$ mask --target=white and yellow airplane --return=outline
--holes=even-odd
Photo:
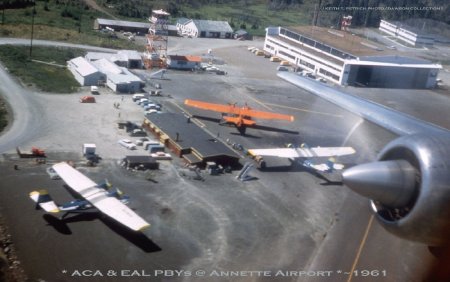
[[[294,147],[290,144],[285,148],[257,149],[249,149],[248,154],[254,158],[260,168],[266,168],[266,163],[263,157],[266,156],[270,156],[283,158],[287,158],[293,162],[298,163],[306,167],[311,168],[317,171],[326,172],[330,172],[334,170],[339,170],[344,168],[344,165],[335,163],[334,160],[329,159],[326,163],[320,164],[314,164],[311,159],[342,156],[347,155],[354,154],[356,151],[351,147],[309,147],[305,144],[303,144],[299,147]]]
[[[65,162],[54,164],[53,168],[69,187],[79,194],[84,199],[75,200],[59,206],[51,198],[46,190],[34,191],[30,193],[30,198],[41,208],[46,212],[53,213],[66,212],[61,218],[63,218],[70,213],[78,213],[89,212],[90,209],[95,209],[108,216],[120,223],[135,231],[141,231],[151,225],[125,205],[128,203],[128,198],[123,196],[121,192],[117,189],[109,189],[108,184],[104,185],[99,185]]]

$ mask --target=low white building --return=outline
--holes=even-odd
[[[106,76],[101,72],[87,60],[82,57],[77,57],[67,62],[68,69],[70,70],[76,80],[83,86],[89,86],[98,85],[99,81],[105,80]]]
[[[77,81],[83,86],[103,85],[104,84],[112,90],[116,92],[125,93],[132,93],[139,92],[144,87],[145,83],[140,78],[133,74],[126,68],[119,66],[105,58],[98,59],[98,55],[96,60],[89,62],[86,58],[78,57],[67,62],[68,68],[72,73]]]
[[[219,38],[233,38],[233,30],[227,21],[223,21],[201,20],[192,19],[188,20],[182,19],[177,22],[177,27],[180,34],[193,37]]]
[[[173,55],[169,55],[167,59],[167,62],[168,68],[175,69],[191,70],[200,68],[201,61],[201,57],[199,56],[187,56]]]
[[[403,24],[399,22],[390,22],[385,20],[381,20],[380,23],[379,30],[384,32],[401,40],[414,46],[419,45],[433,45],[435,41],[434,35],[427,34],[407,25]]]
[[[102,59],[106,59],[120,66],[132,69],[143,69],[143,63],[141,53],[134,50],[121,50],[116,53],[92,52],[88,52],[85,56],[86,59],[91,62],[96,61]]]
[[[140,34],[146,34],[151,26],[151,24],[149,23],[139,22],[125,21],[117,20],[103,19],[99,18],[94,21],[94,29],[99,30],[105,29],[108,28],[112,29],[115,31],[123,31],[135,33]]]
[[[112,90],[116,92],[123,93],[132,93],[139,92],[142,88],[144,86],[144,82],[140,78],[133,74],[127,69],[119,66],[104,58],[91,63],[98,69],[106,75],[106,86]]]

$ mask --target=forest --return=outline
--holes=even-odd
[[[266,13],[287,11],[303,11],[312,9],[315,13],[309,13],[311,22],[314,14],[318,14],[318,19],[317,23],[320,25],[334,25],[338,22],[342,15],[350,15],[353,17],[352,26],[359,26],[374,27],[378,25],[381,18],[389,20],[398,20],[400,21],[413,18],[429,19],[442,21],[450,25],[450,2],[447,0],[399,0],[395,1],[389,0],[264,0],[173,0],[167,1],[133,0],[124,1],[118,0],[107,0],[106,4],[113,4],[119,14],[128,17],[147,17],[152,9],[159,8],[166,9],[174,17],[185,17],[194,18],[203,16],[202,10],[208,9],[208,6],[223,6],[224,12],[217,15],[218,17],[236,19],[243,16],[238,13],[234,12],[227,14],[227,7],[236,8],[241,6],[243,14],[248,9],[253,10],[253,6],[263,6]]]

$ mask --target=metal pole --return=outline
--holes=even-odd
[[[34,2],[32,14],[32,19],[31,32],[30,49],[30,54],[29,52],[30,59],[32,56],[32,46],[33,42],[34,26],[34,20],[35,10],[36,12],[35,7],[35,2]]]

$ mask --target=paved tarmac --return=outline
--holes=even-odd
[[[291,167],[289,161],[267,158],[269,167],[266,171],[252,170],[255,181],[241,182],[235,179],[237,172],[216,176],[204,175],[205,181],[194,180],[179,159],[161,162],[161,169],[151,174],[152,181],[146,180],[147,174],[127,171],[118,165],[119,159],[130,152],[116,144],[116,140],[126,135],[114,125],[119,113],[111,104],[120,100],[122,117],[135,121],[143,119],[141,108],[131,102],[130,97],[121,98],[102,88],[97,104],[81,105],[76,101],[83,93],[71,95],[53,95],[36,93],[34,110],[39,117],[35,133],[22,142],[25,147],[34,144],[44,147],[49,155],[47,165],[38,165],[32,160],[20,159],[10,150],[4,153],[0,168],[3,172],[0,181],[0,210],[7,222],[22,265],[32,281],[162,281],[403,281],[421,281],[428,263],[433,260],[425,246],[399,239],[388,233],[372,220],[367,201],[338,183],[330,183],[300,167]],[[228,139],[247,148],[266,148],[283,146],[287,143],[299,144],[305,142],[313,146],[353,146],[358,154],[339,159],[349,165],[373,160],[378,152],[394,135],[300,89],[278,78],[275,70],[277,65],[247,52],[245,44],[225,48],[220,40],[221,47],[213,49],[214,55],[227,63],[218,66],[229,73],[224,76],[206,73],[168,71],[166,80],[161,80],[164,97],[157,98],[166,111],[184,111],[203,117],[197,119],[212,136],[218,136],[224,142]],[[105,218],[94,215],[78,216],[62,222],[37,210],[27,195],[32,190],[46,188],[58,203],[73,199],[61,180],[50,180],[44,169],[49,165],[63,160],[72,160],[79,164],[80,170],[99,183],[106,178],[131,197],[131,207],[153,225],[143,235],[132,233]],[[185,107],[182,102],[187,98],[219,103],[245,103],[258,110],[273,111],[295,115],[295,122],[267,121],[257,123],[265,129],[248,129],[246,136],[240,136],[235,128],[218,125],[216,120],[221,114]],[[97,168],[84,167],[80,152],[81,143],[95,142],[103,159]],[[406,111],[421,113],[417,108],[421,101],[412,99],[402,105]],[[449,99],[431,92],[425,99]],[[206,45],[211,45],[216,41],[201,41]],[[252,160],[242,157],[242,163]],[[197,47],[201,54],[204,47]],[[19,170],[12,169],[18,163]]]

